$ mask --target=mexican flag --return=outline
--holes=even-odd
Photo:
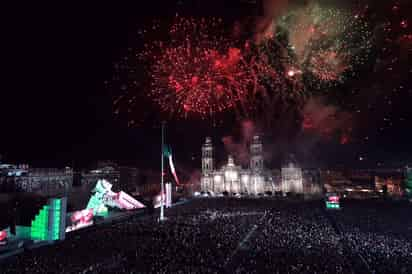
[[[164,157],[168,158],[169,162],[169,166],[174,178],[177,185],[180,185],[180,183],[177,176],[173,162],[172,155],[172,151],[170,146],[168,145],[164,145],[163,150],[163,157]]]

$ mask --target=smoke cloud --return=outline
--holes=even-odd
[[[305,133],[317,135],[325,139],[331,139],[338,134],[340,135],[340,141],[343,145],[349,142],[350,134],[353,129],[353,121],[352,116],[349,112],[341,111],[337,106],[326,105],[321,98],[312,98],[306,104],[303,111],[303,117],[302,128]]]
[[[290,1],[286,0],[263,0],[263,15],[257,18],[256,19],[254,33],[254,39],[257,44],[261,43],[264,39],[271,37],[275,34],[276,25],[274,20],[279,17],[284,11],[287,7]]]
[[[250,157],[249,147],[254,135],[256,135],[258,131],[255,123],[250,120],[243,120],[240,125],[240,137],[238,141],[232,136],[226,136],[221,139],[224,145],[226,152],[234,157],[236,162],[244,166],[248,165]]]

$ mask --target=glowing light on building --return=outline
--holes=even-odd
[[[281,171],[282,183],[282,192],[285,194],[289,192],[298,193],[303,193],[303,178],[302,169],[293,165],[291,162],[287,167],[282,167]]]
[[[224,173],[226,174],[225,175],[227,179],[232,180],[237,180],[238,176],[237,172],[235,171],[228,171]]]
[[[243,183],[247,183],[249,180],[249,176],[248,175],[244,175],[243,177],[242,175],[242,181]]]

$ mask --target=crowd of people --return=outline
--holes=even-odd
[[[345,204],[344,210],[337,212],[333,216],[335,220],[354,253],[358,253],[368,266],[371,272],[391,274],[392,273],[412,273],[412,217],[410,219],[412,206],[405,202],[400,202],[376,201],[371,200],[367,201],[353,201]]]
[[[194,200],[188,203],[166,210],[167,220],[158,223],[157,214],[134,217],[114,224],[107,224],[68,234],[66,240],[53,245],[25,252],[1,263],[2,273],[361,273],[356,267],[359,253],[377,273],[412,273],[411,229],[410,221],[406,221],[407,228],[403,231],[398,229],[402,219],[407,217],[409,211],[386,205],[386,212],[367,210],[364,206],[356,205],[331,213],[332,221],[320,202],[259,199],[206,198]],[[393,211],[398,212],[385,219],[385,214],[389,214]],[[393,220],[392,225],[386,224]],[[334,226],[335,221],[340,227]]]
[[[238,273],[353,273],[351,267],[351,263],[344,253],[343,246],[340,241],[340,237],[325,217],[321,206],[317,203],[305,203],[292,205],[287,204],[279,205],[268,212],[266,216],[258,225],[258,229],[250,242],[249,250],[245,253],[248,260],[242,260],[237,270]]]

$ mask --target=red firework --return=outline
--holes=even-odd
[[[203,117],[235,108],[245,103],[247,96],[256,92],[257,78],[263,72],[269,73],[270,69],[261,62],[256,62],[256,59],[247,57],[249,50],[249,44],[245,44],[244,48],[236,47],[235,42],[223,33],[224,28],[220,19],[201,20],[178,18],[169,31],[171,41],[165,42],[156,42],[147,48],[142,56],[150,61],[151,90],[150,94],[154,101],[158,103],[162,111],[179,116],[185,116],[194,114]]]

